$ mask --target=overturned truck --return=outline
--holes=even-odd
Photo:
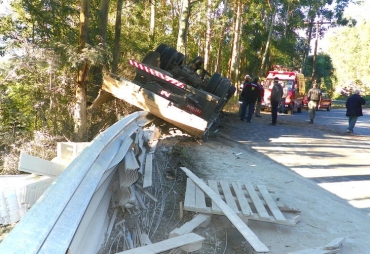
[[[182,130],[187,133],[198,138],[203,138],[207,133],[212,124],[217,120],[219,114],[229,98],[233,95],[234,90],[229,79],[223,77],[218,73],[210,74],[203,67],[204,59],[198,56],[187,64],[185,62],[185,55],[170,47],[165,44],[161,44],[155,50],[148,53],[141,63],[131,59],[129,63],[136,68],[136,75],[134,79],[130,81],[120,76],[105,72],[102,88],[92,107],[102,104],[104,97],[112,95],[117,98],[125,101],[143,110],[147,111]]]

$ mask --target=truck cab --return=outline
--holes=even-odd
[[[288,112],[291,114],[295,112],[301,113],[303,106],[303,101],[305,93],[305,80],[303,74],[289,69],[285,67],[276,66],[273,71],[269,71],[266,78],[264,85],[265,92],[264,97],[262,103],[262,109],[271,109],[270,99],[271,95],[271,90],[273,86],[273,82],[275,77],[279,77],[279,82],[282,86],[284,84],[288,91],[287,96],[285,101],[285,105],[280,105],[281,111]]]

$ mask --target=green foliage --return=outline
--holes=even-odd
[[[100,1],[92,0],[90,9],[88,43],[83,49],[79,49],[80,2],[71,0],[32,1],[28,0],[12,0],[14,14],[0,18],[0,55],[10,54],[14,56],[8,65],[2,65],[0,72],[0,109],[1,131],[8,133],[2,146],[8,148],[15,137],[22,137],[24,141],[33,137],[35,132],[42,130],[52,136],[62,136],[73,141],[73,117],[77,69],[82,64],[88,63],[90,69],[87,101],[92,102],[100,85],[101,69],[109,71],[112,58],[112,50],[114,46],[116,5],[115,1],[110,2],[106,42],[101,36]],[[297,34],[297,30],[305,26],[303,22],[304,18],[329,18],[336,17],[345,23],[341,16],[342,9],[348,4],[348,0],[339,0],[334,3],[334,9],[330,9],[331,0],[311,0],[297,1],[285,0],[277,2],[271,1],[237,1],[242,3],[242,24],[239,75],[246,73],[254,76],[260,73],[262,60],[266,50],[270,27],[273,23],[272,35],[266,54],[266,62],[261,71],[265,72],[276,64],[284,65],[299,69],[303,61],[307,42]],[[135,74],[127,60],[134,59],[140,61],[150,50],[154,50],[161,42],[176,48],[181,1],[146,1],[125,1],[121,16],[122,20],[119,60],[119,73],[128,79]],[[190,1],[191,4],[186,56],[188,61],[205,52],[206,25],[208,20],[211,24],[210,69],[212,73],[220,54],[220,73],[225,76],[228,72],[234,31],[235,1],[212,1],[212,13],[207,13],[207,1]],[[337,50],[355,55],[361,66],[352,61],[345,60],[352,72],[358,75],[352,80],[359,80],[362,84],[369,83],[365,76],[369,66],[369,59],[359,52],[369,47],[369,32],[361,34],[359,28],[369,31],[369,24],[354,25],[353,21],[344,33],[360,43],[351,42],[347,50]],[[132,107],[120,101],[115,101],[88,115],[89,123],[89,139],[93,138],[100,130],[108,127],[115,119],[117,115],[131,112]],[[317,76],[322,79],[327,90],[332,90],[335,83],[330,58],[319,56],[316,64]],[[150,35],[151,4],[155,3],[155,29],[153,39]],[[341,79],[344,68],[338,64],[337,77]],[[336,59],[347,59],[338,53]],[[276,15],[273,21],[273,14],[276,9]],[[336,43],[335,48],[341,48]],[[341,39],[335,38],[338,43]]]
[[[335,79],[334,73],[334,69],[331,57],[327,54],[321,53],[319,53],[316,58],[315,69],[315,76],[313,77],[313,81],[320,82],[320,88],[325,91],[332,95],[334,93],[335,87],[333,82]],[[306,71],[305,75],[310,78],[312,74],[312,70],[313,56],[309,56],[308,58],[308,62],[306,66]],[[310,88],[312,84],[312,80],[308,80],[307,85],[306,83],[307,88]]]
[[[344,87],[354,85],[362,90],[368,92],[370,85],[370,77],[369,73],[370,61],[370,22],[361,21],[354,26],[349,26],[335,29],[337,30],[330,38],[330,44],[329,53],[333,60],[336,75],[338,79],[338,87]]]

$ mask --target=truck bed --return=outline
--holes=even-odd
[[[112,77],[108,75],[105,75],[100,94],[93,103],[92,107],[96,106],[103,97],[107,96],[106,92],[112,95],[116,98],[123,100],[145,111],[149,112],[165,121],[170,123],[187,133],[198,138],[202,138],[207,132],[216,119],[216,115],[207,121],[196,115],[185,111],[177,107],[169,100],[137,84],[121,77]]]

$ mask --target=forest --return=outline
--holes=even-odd
[[[100,132],[116,121],[118,117],[135,111],[134,107],[115,99],[97,109],[88,108],[100,91],[103,73],[110,72],[131,79],[136,72],[128,63],[131,58],[140,62],[147,53],[163,43],[175,48],[184,54],[187,61],[199,56],[204,57],[204,68],[211,73],[218,72],[227,77],[237,86],[246,74],[262,78],[275,65],[283,65],[304,73],[308,88],[313,82],[321,81],[321,89],[335,97],[339,87],[354,85],[367,92],[370,84],[369,70],[370,64],[370,23],[343,16],[345,9],[352,0],[268,0],[264,1],[246,0],[84,0],[77,1],[71,0],[12,0],[8,13],[0,14],[0,54],[5,60],[1,61],[0,72],[0,120],[1,136],[0,173],[5,174],[17,173],[17,156],[21,150],[44,159],[50,159],[55,154],[55,141],[90,141]],[[328,29],[338,27],[331,39],[332,45],[328,53],[317,52],[312,42],[323,37]],[[361,5],[366,1],[355,1]]]

